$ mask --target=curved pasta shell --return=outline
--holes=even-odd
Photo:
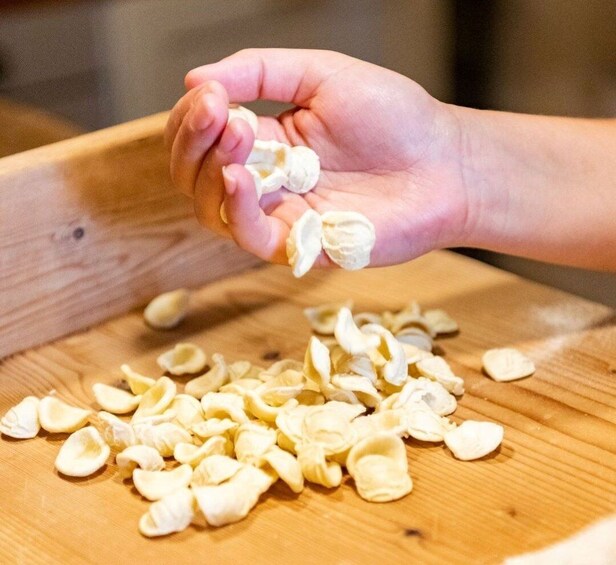
[[[421,375],[441,383],[448,391],[458,396],[464,394],[464,383],[463,379],[455,375],[446,361],[442,357],[434,356],[417,362],[415,366]]]
[[[269,465],[280,479],[288,485],[294,493],[299,493],[303,491],[304,487],[304,477],[302,473],[302,469],[296,457],[284,450],[276,446],[272,446],[262,455],[261,459]]]
[[[143,445],[132,445],[124,449],[116,455],[116,462],[121,478],[128,478],[132,476],[133,472],[137,467],[147,471],[158,471],[164,469],[165,464],[163,458],[157,450],[149,446]]]
[[[317,153],[308,147],[302,146],[293,146],[291,149],[291,164],[290,169],[287,174],[287,181],[284,186],[290,191],[299,194],[303,194],[310,191],[317,185],[320,174],[320,161]]]
[[[242,119],[246,121],[250,126],[256,137],[258,130],[258,116],[248,108],[238,105],[230,105],[228,111],[228,122],[234,119]]]
[[[199,507],[205,517],[207,523],[213,526],[221,526],[242,520],[256,504],[261,494],[267,491],[274,481],[273,477],[262,470],[250,465],[243,465],[241,469],[229,480],[219,485],[213,486],[202,486],[194,487],[193,491]]]
[[[202,422],[204,419],[202,408],[199,400],[188,394],[177,394],[172,401],[168,409],[176,414],[173,421],[187,429],[190,429],[192,425]]]
[[[190,427],[192,432],[197,436],[202,439],[225,434],[237,428],[239,424],[228,418],[219,418],[211,417]]]
[[[323,247],[328,256],[341,267],[348,270],[357,270],[367,266],[370,262],[371,252],[376,241],[375,227],[366,216],[357,212],[347,211],[331,211],[322,214],[323,230]]]
[[[144,317],[147,323],[152,327],[156,329],[171,329],[177,327],[183,320],[186,316],[188,309],[190,297],[189,291],[185,289],[178,289],[176,290],[164,293],[154,298],[147,306],[144,311]]]
[[[379,345],[380,339],[378,335],[363,333],[355,324],[351,311],[348,308],[344,307],[339,310],[334,332],[337,342],[344,351],[352,355],[365,353]]]
[[[98,431],[93,426],[88,426],[77,431],[71,434],[63,444],[55,460],[55,466],[58,471],[67,476],[80,477],[84,477],[94,473],[104,466],[107,459],[110,453],[110,449],[103,439]]]
[[[223,356],[215,353],[212,357],[213,364],[212,368],[203,375],[190,380],[185,384],[185,393],[194,397],[200,400],[207,392],[216,392],[229,381],[229,371]]]
[[[311,336],[305,355],[303,369],[304,375],[318,385],[319,389],[322,390],[329,385],[331,376],[331,363],[329,350],[316,336]]]
[[[234,449],[237,460],[243,463],[255,464],[264,453],[276,444],[277,437],[276,430],[265,425],[253,422],[248,422],[239,426],[235,433]]]
[[[141,395],[133,395],[121,389],[102,383],[95,383],[92,387],[93,392],[97,402],[105,411],[115,414],[125,414],[134,411],[141,401]]]
[[[321,242],[322,238],[322,222],[321,217],[314,209],[307,209],[299,219],[294,222],[286,242],[286,254],[294,276],[298,278],[303,276],[311,269],[321,252],[322,246]]]
[[[100,411],[97,415],[102,430],[102,434],[107,444],[116,449],[122,450],[137,443],[136,436],[133,428],[129,423],[125,422],[116,416],[108,412]]]
[[[123,364],[120,368],[133,394],[137,395],[141,395],[156,384],[156,380],[150,377],[145,376],[135,371],[127,364]]]
[[[356,442],[357,438],[348,416],[344,411],[332,408],[330,402],[325,405],[311,408],[304,417],[302,424],[302,441],[311,444],[319,444],[323,449],[326,456],[342,453],[346,451]]]
[[[350,310],[353,308],[353,300],[348,300],[344,302],[323,304],[315,307],[304,308],[303,312],[309,323],[313,331],[323,335],[333,335],[339,310],[344,306]]]
[[[419,378],[410,380],[404,386],[395,400],[392,405],[393,408],[399,408],[410,402],[413,403],[420,401],[425,402],[433,412],[440,416],[446,416],[453,413],[457,407],[457,403],[456,399],[441,383],[422,377]]]
[[[157,359],[158,365],[164,370],[173,375],[181,375],[199,373],[205,366],[207,361],[207,357],[205,353],[201,348],[194,344],[188,343],[177,343],[174,348],[160,355]]]
[[[216,485],[220,484],[232,478],[244,465],[235,459],[225,455],[214,454],[209,456],[201,461],[194,470],[191,486],[195,487],[199,486]]]
[[[507,382],[527,377],[531,375],[535,372],[535,366],[533,362],[519,351],[513,348],[499,348],[486,351],[482,357],[482,362],[485,372],[494,380],[500,382]]]
[[[379,432],[361,440],[350,450],[346,463],[349,474],[353,477],[359,495],[366,500],[374,502],[386,502],[399,499],[412,491],[412,482],[408,472],[408,466],[405,443],[395,434],[390,432]]]
[[[229,442],[226,437],[220,436],[212,436],[203,445],[197,446],[191,443],[179,443],[175,445],[173,455],[176,460],[183,464],[188,464],[195,467],[204,459],[213,455],[226,455],[230,449],[227,446]]]
[[[188,443],[192,441],[192,437],[190,433],[180,426],[171,422],[164,422],[160,424],[154,425],[138,423],[134,425],[135,434],[138,442],[139,443],[155,448],[164,457],[168,457],[173,455],[176,445],[182,443]]]
[[[496,423],[467,420],[454,429],[447,432],[444,436],[445,443],[457,459],[468,461],[481,458],[498,448],[503,439],[504,433],[504,428]]]
[[[40,400],[38,407],[38,416],[41,427],[51,433],[65,433],[72,432],[84,427],[93,411],[79,408],[70,405],[53,396],[47,396]]]
[[[140,418],[162,414],[169,406],[175,397],[177,389],[176,385],[170,378],[163,376],[158,379],[155,385],[150,388],[144,393],[138,406],[133,416],[132,421],[137,422]]]
[[[342,471],[339,463],[326,461],[324,448],[318,444],[301,444],[296,447],[298,457],[297,458],[305,479],[312,483],[319,484],[327,488],[333,488],[339,486],[342,480]]]
[[[38,413],[39,399],[33,396],[27,396],[21,402],[9,409],[0,421],[0,433],[16,439],[26,439],[35,437],[40,430],[40,426]]]
[[[161,470],[159,471],[148,471],[137,468],[133,471],[133,480],[135,487],[142,496],[152,501],[159,500],[166,496],[183,488],[188,487],[192,478],[193,470],[190,465],[183,464],[170,471]]]
[[[147,537],[156,537],[182,531],[189,526],[194,516],[194,497],[192,491],[188,488],[182,488],[170,494],[151,504],[148,510],[141,518],[139,522],[139,529],[140,533]]]
[[[211,392],[206,394],[201,398],[201,403],[204,413],[205,419],[214,418],[228,418],[240,424],[249,421],[244,409],[244,399],[237,395],[231,393]]]

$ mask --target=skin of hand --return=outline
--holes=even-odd
[[[215,64],[193,70],[186,77],[187,94],[178,102],[171,114],[165,136],[172,153],[171,170],[174,183],[184,193],[193,197],[196,215],[202,225],[223,235],[231,235],[240,246],[265,260],[287,264],[285,245],[292,224],[310,207],[321,213],[331,210],[351,210],[363,213],[374,223],[377,237],[371,260],[372,267],[406,261],[437,247],[451,246],[461,242],[467,202],[459,171],[453,161],[451,136],[455,133],[455,121],[445,107],[414,82],[394,72],[337,53],[270,49],[242,51]],[[302,196],[283,190],[263,196],[259,207],[252,178],[243,167],[253,144],[253,133],[245,122],[235,119],[226,127],[228,101],[240,103],[263,98],[297,105],[277,118],[260,116],[258,137],[311,147],[321,157],[321,176],[316,189]],[[220,221],[219,209],[224,198],[229,226]],[[321,267],[330,264],[324,253],[317,262]]]
[[[616,269],[616,222],[612,222],[616,199],[606,200],[615,191],[616,166],[612,148],[616,142],[614,122],[528,116],[472,110],[440,103],[410,79],[386,69],[334,52],[276,49],[242,50],[219,62],[192,70],[186,77],[187,93],[171,111],[164,138],[171,151],[171,176],[177,188],[194,199],[195,214],[202,225],[237,242],[239,246],[267,261],[286,263],[285,243],[292,225],[310,206],[320,213],[332,210],[354,210],[368,217],[376,228],[376,244],[371,256],[371,267],[405,262],[435,248],[473,246],[591,268]],[[282,190],[257,200],[252,177],[243,166],[254,143],[254,134],[246,122],[236,119],[227,124],[229,102],[240,103],[263,99],[294,103],[295,107],[277,117],[259,117],[258,138],[312,147],[320,157],[322,170],[317,188],[302,196]],[[599,201],[581,202],[579,186],[584,180],[599,183],[592,188]],[[229,224],[225,225],[218,214],[224,200]],[[323,252],[316,266],[332,265]],[[584,213],[598,213],[591,228]],[[568,202],[577,198],[581,205],[572,210]],[[597,173],[600,163],[606,163],[607,170]]]

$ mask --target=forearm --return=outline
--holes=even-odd
[[[452,108],[460,124],[460,172],[469,196],[466,231],[467,245],[558,263],[595,269],[616,271],[616,120],[594,120],[533,116],[458,108]]]

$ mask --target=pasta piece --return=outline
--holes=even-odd
[[[124,479],[130,478],[137,467],[147,471],[159,471],[164,469],[165,464],[163,458],[157,450],[149,446],[143,445],[132,445],[124,449],[116,455],[116,462],[121,477]]]
[[[243,398],[237,395],[229,393],[211,392],[206,394],[202,397],[201,402],[205,418],[228,418],[240,424],[248,421],[248,417],[245,412],[244,402]]]
[[[144,311],[144,317],[146,321],[152,328],[159,329],[171,329],[177,327],[185,318],[188,310],[190,294],[186,289],[179,289],[173,291],[164,293],[154,298],[147,306]]]
[[[352,311],[353,303],[350,299],[346,301],[338,303],[329,303],[314,307],[304,309],[303,312],[309,323],[313,331],[323,335],[333,335],[339,310],[343,307],[345,307]]]
[[[97,402],[104,410],[113,414],[125,414],[134,411],[141,401],[141,395],[134,395],[115,387],[101,383],[95,383],[92,387],[93,392]]]
[[[0,433],[16,439],[26,439],[35,437],[38,433],[40,429],[39,417],[38,415],[39,399],[33,396],[27,396],[21,402],[14,406],[4,415],[0,421]]]
[[[346,464],[349,473],[354,480],[358,493],[363,499],[373,502],[387,502],[399,499],[411,492],[413,484],[409,475],[406,451],[403,441],[396,435],[390,432],[381,432],[369,436],[358,442],[349,453]]]
[[[238,472],[227,481],[219,485],[213,486],[202,486],[194,487],[193,491],[200,509],[204,515],[208,524],[214,526],[221,526],[242,520],[256,504],[261,494],[267,491],[275,479],[271,474],[250,465],[244,465]]]
[[[351,311],[348,308],[344,307],[339,311],[334,332],[337,341],[344,351],[353,355],[365,353],[371,349],[378,347],[380,340],[379,335],[363,333],[355,324]]]
[[[213,454],[207,457],[200,462],[194,470],[191,485],[192,487],[214,485],[220,484],[232,478],[244,465],[235,459],[226,455]]]
[[[114,449],[122,450],[137,443],[136,435],[132,426],[111,413],[100,411],[97,415],[105,442]]]
[[[174,398],[169,406],[168,410],[172,411],[175,415],[174,422],[187,429],[189,429],[195,424],[204,421],[203,411],[199,400],[187,394],[177,394]]]
[[[249,109],[245,107],[238,105],[233,104],[229,106],[228,113],[228,122],[234,119],[241,119],[246,121],[250,126],[256,137],[258,130],[258,118],[256,114]]]
[[[42,428],[51,433],[68,433],[73,432],[85,426],[89,418],[92,414],[92,410],[87,410],[72,406],[53,396],[45,396],[38,404],[38,419]]]
[[[157,363],[162,369],[173,375],[177,375],[194,374],[199,372],[205,367],[207,360],[206,354],[201,348],[194,344],[188,343],[177,343],[173,349],[164,353],[157,358]]]
[[[219,436],[212,436],[203,445],[197,446],[191,443],[186,443],[182,442],[175,445],[173,455],[178,462],[184,464],[189,464],[194,468],[204,459],[213,455],[226,455],[229,450],[227,447],[228,441],[225,437]]]
[[[269,465],[280,479],[287,484],[292,491],[297,494],[302,492],[304,487],[304,478],[301,467],[297,459],[291,454],[277,446],[271,446],[261,457],[262,461]]]
[[[411,379],[402,389],[392,407],[397,408],[404,406],[408,402],[414,403],[420,400],[425,402],[433,412],[440,416],[446,416],[451,414],[457,409],[457,402],[455,396],[449,393],[445,387],[437,381],[433,381],[423,377],[416,379]]]
[[[308,209],[299,219],[295,221],[290,231],[286,244],[286,254],[294,276],[298,278],[306,274],[312,267],[321,252],[322,223],[320,215],[312,209]]]
[[[325,451],[322,445],[318,444],[302,444],[297,446],[298,461],[305,479],[312,483],[319,484],[327,488],[334,488],[340,486],[342,479],[342,472],[340,464],[336,462],[327,462],[325,456]]]
[[[433,331],[433,333],[437,335],[454,333],[458,331],[459,327],[456,321],[452,318],[442,309],[431,309],[424,312],[424,317]]]
[[[190,524],[194,516],[194,497],[192,491],[188,488],[181,488],[174,492],[165,496],[159,500],[151,504],[148,510],[141,518],[139,522],[139,529],[140,533],[147,537],[157,537],[185,530]]]
[[[88,476],[94,473],[104,466],[110,453],[110,448],[104,441],[99,432],[93,426],[88,426],[77,431],[71,434],[63,444],[59,451],[55,461],[55,466],[58,471],[65,475],[75,477],[83,477]]]
[[[185,386],[185,393],[194,397],[200,400],[207,392],[216,392],[229,381],[229,371],[227,365],[223,356],[217,353],[212,355],[213,367],[203,375],[195,378],[187,382]]]
[[[366,267],[370,262],[370,256],[376,240],[374,225],[363,215],[357,212],[343,211],[330,211],[322,215],[322,241],[324,250],[331,260],[343,268],[349,270],[356,270]]]
[[[238,461],[249,464],[256,464],[264,453],[276,444],[277,435],[275,429],[269,427],[263,424],[252,422],[248,422],[239,426],[235,434],[235,454]]]
[[[133,425],[137,442],[155,448],[164,457],[169,457],[173,455],[176,445],[180,443],[188,443],[192,441],[192,437],[190,433],[179,425],[169,422],[165,422],[154,425],[147,423],[140,422]]]
[[[446,361],[442,357],[434,356],[417,362],[415,366],[421,375],[440,383],[450,392],[458,396],[464,394],[464,383],[463,379],[455,375]]]
[[[150,388],[156,384],[156,379],[142,375],[131,369],[129,365],[123,363],[121,369],[130,388],[132,393],[136,395],[142,395]]]
[[[176,394],[177,389],[176,385],[170,378],[163,376],[158,379],[155,385],[150,388],[144,393],[138,406],[132,418],[132,422],[136,422],[145,417],[162,414],[170,405]]]
[[[500,382],[507,382],[527,377],[531,375],[535,372],[535,365],[530,359],[514,348],[489,349],[482,357],[483,367],[486,373],[494,380]]]
[[[444,442],[456,458],[464,461],[468,461],[481,458],[497,449],[502,442],[504,433],[504,428],[496,423],[467,420],[456,428],[448,432],[444,436]]]
[[[193,472],[192,466],[184,464],[169,471],[162,470],[158,471],[149,471],[137,468],[133,472],[133,483],[138,492],[144,497],[151,501],[159,500],[166,496],[186,487],[190,484]]]

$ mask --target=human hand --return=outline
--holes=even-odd
[[[460,172],[457,121],[446,105],[435,100],[413,81],[389,70],[333,52],[299,50],[267,49],[241,51],[219,62],[192,70],[185,79],[188,92],[172,110],[165,136],[172,152],[171,173],[177,188],[194,198],[195,212],[202,225],[235,239],[239,246],[268,261],[286,263],[285,244],[292,224],[310,207],[321,213],[331,210],[352,210],[366,215],[376,227],[376,243],[371,256],[371,267],[403,262],[436,248],[463,243],[468,200]],[[249,125],[240,119],[227,123],[229,101],[239,103],[262,99],[294,103],[296,107],[276,118],[260,116],[258,138],[311,147],[321,157],[321,176],[316,189],[302,196],[283,190],[257,198],[251,174],[243,167],[255,140]],[[221,222],[219,209],[224,200],[229,224]],[[331,263],[324,253],[315,265],[325,266]]]

